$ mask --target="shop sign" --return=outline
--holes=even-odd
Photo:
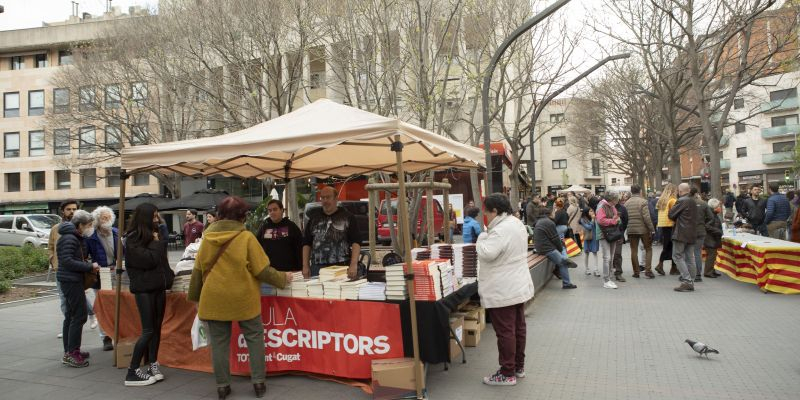
[[[304,299],[275,296],[263,296],[261,301],[265,343],[265,360],[268,372],[287,371],[302,371],[355,379],[371,379],[371,360],[376,359],[404,357],[404,351],[399,306],[395,304],[377,302]],[[244,337],[237,324],[233,324],[230,357],[231,371],[238,375],[249,375],[249,354]]]

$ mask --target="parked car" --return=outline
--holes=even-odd
[[[47,248],[50,231],[53,226],[61,222],[60,216],[49,214],[25,214],[23,215],[0,215],[0,245],[11,246],[19,246],[28,245],[45,248]]]
[[[369,222],[368,211],[369,203],[366,201],[348,201],[339,201],[338,205],[351,213],[355,216],[360,234],[361,243],[368,243],[369,239]],[[302,228],[304,229],[309,219],[309,215],[313,215],[315,213],[322,212],[321,202],[310,202],[305,205],[303,216],[303,221]]]
[[[379,208],[378,221],[377,225],[378,227],[377,242],[383,244],[391,244],[391,235],[389,230],[388,217],[388,211],[386,207],[386,200],[382,200]],[[438,200],[434,199],[433,209],[434,215],[434,230],[439,238],[442,239],[442,225],[445,220],[442,207]],[[427,201],[427,197],[422,197],[416,221],[416,229],[413,224],[411,225],[412,231],[421,227],[426,214]],[[391,200],[392,212],[395,232],[397,232],[397,198]]]

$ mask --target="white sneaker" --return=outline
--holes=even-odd
[[[58,339],[63,338],[63,333],[58,333],[57,336]]]
[[[96,329],[98,325],[96,316],[92,315],[90,317],[89,315],[90,327],[92,329]]]
[[[618,287],[614,282],[610,281],[606,281],[603,286],[604,288],[609,289],[617,289]]]
[[[600,274],[599,270],[595,269],[594,272],[594,276],[599,277],[600,275]]]
[[[590,275],[593,273],[587,268],[585,271],[585,275],[589,276]]]

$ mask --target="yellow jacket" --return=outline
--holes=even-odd
[[[676,202],[676,198],[673,198],[668,201],[667,206],[663,209],[658,209],[658,222],[657,227],[674,227],[674,222],[668,216],[669,210],[673,207]]]
[[[192,301],[199,301],[198,315],[201,320],[230,321],[242,321],[251,319],[261,314],[260,280],[281,288],[287,285],[285,274],[270,266],[269,260],[254,235],[245,229],[242,223],[229,220],[220,220],[211,225],[203,234],[202,244],[197,254],[190,284],[188,299]],[[204,283],[202,279],[203,271],[212,267],[210,264],[223,244],[238,234],[213,266]]]

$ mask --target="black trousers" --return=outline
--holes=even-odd
[[[671,239],[673,227],[662,227],[662,242],[663,246],[662,251],[659,258],[659,263],[667,260],[672,260],[672,239]]]
[[[74,351],[80,349],[82,336],[83,327],[87,320],[87,302],[83,286],[83,282],[68,282],[60,281],[61,290],[64,296],[66,305],[66,311],[64,315],[64,320],[62,328],[62,339],[65,353]]]
[[[141,364],[142,359],[147,351],[147,362],[152,363],[157,361],[162,325],[165,311],[166,295],[164,290],[152,292],[138,293],[134,294],[137,307],[139,311],[142,328],[142,333],[135,345],[133,350],[130,367],[132,369],[138,368]]]

